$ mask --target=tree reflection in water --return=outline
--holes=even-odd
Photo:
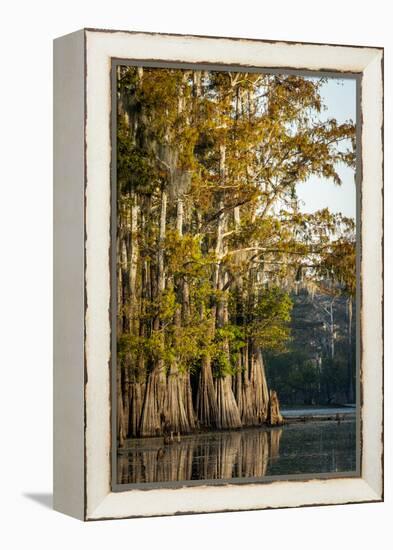
[[[248,477],[262,477],[266,475],[268,464],[279,457],[279,446],[282,433],[281,427],[268,430],[254,429],[239,431],[205,433],[189,436],[183,436],[179,442],[175,441],[168,445],[163,445],[163,438],[137,439],[128,440],[118,457],[118,484],[218,479],[226,479]]]

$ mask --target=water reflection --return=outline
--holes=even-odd
[[[340,423],[324,421],[311,423],[290,425],[283,428],[266,429],[262,428],[228,432],[212,432],[185,436],[169,445],[163,445],[163,438],[139,439],[127,440],[125,448],[118,453],[118,483],[143,483],[257,477],[263,477],[267,475],[285,475],[297,473],[323,473],[335,471],[354,471],[356,464],[356,437],[354,420]]]

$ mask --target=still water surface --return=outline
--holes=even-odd
[[[236,431],[204,433],[181,437],[180,441],[164,446],[162,438],[140,439],[127,440],[126,447],[118,455],[118,483],[143,483],[196,480],[212,480],[255,477],[341,472],[354,472],[356,468],[356,425],[355,418],[340,421],[321,421],[292,424],[279,428],[259,428]]]

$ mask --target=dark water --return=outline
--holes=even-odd
[[[345,419],[339,423],[332,421],[323,421],[292,424],[279,428],[259,428],[227,432],[214,432],[183,436],[180,441],[164,446],[162,438],[128,440],[125,448],[118,455],[118,483],[143,483],[200,480],[217,480],[298,474],[319,474],[337,472],[354,472],[356,468],[356,424],[354,419]]]

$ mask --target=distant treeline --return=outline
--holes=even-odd
[[[284,353],[267,353],[267,380],[280,394],[280,400],[283,405],[337,405],[356,402],[356,314],[352,296],[348,295],[311,295],[304,291],[297,295],[292,295],[293,304],[291,324],[291,339]]]

